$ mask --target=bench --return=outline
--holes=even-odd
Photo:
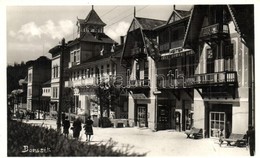
[[[192,138],[193,137],[195,139],[204,137],[203,136],[203,130],[200,128],[198,128],[192,127],[191,130],[186,130],[185,133],[187,136],[187,138]]]
[[[245,136],[244,134],[240,134],[230,133],[232,134],[228,137],[230,138],[225,138],[221,140],[220,141],[220,146],[225,142],[227,143],[227,147],[228,146],[234,145],[239,147],[244,146],[246,146],[246,141]]]

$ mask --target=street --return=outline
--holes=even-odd
[[[133,128],[105,128],[93,127],[94,135],[90,143],[94,143],[107,142],[110,138],[114,141],[119,143],[115,146],[119,148],[119,149],[126,150],[127,146],[133,147],[128,151],[139,153],[147,153],[147,156],[249,156],[249,149],[246,147],[242,147],[226,146],[226,143],[220,147],[217,139],[210,138],[198,139],[187,139],[184,132],[176,132],[172,130],[166,130],[155,132],[153,132],[149,129],[143,129],[135,127]],[[29,124],[41,125],[43,122],[45,127],[56,128],[56,124],[55,120],[29,120]],[[86,137],[82,129],[80,136],[80,141],[86,141]],[[72,130],[70,130],[70,135],[72,135]]]

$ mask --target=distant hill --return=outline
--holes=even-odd
[[[28,66],[23,62],[20,63],[22,64],[15,64],[12,66],[13,65],[8,65],[7,68],[7,94],[10,94],[12,90],[17,89],[21,86],[19,86],[19,81],[20,79],[24,79],[27,75],[27,68]]]

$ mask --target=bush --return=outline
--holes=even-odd
[[[34,126],[27,124],[15,121],[8,121],[8,150],[7,152],[8,156],[145,156],[145,154],[129,153],[129,149],[131,149],[128,145],[124,150],[120,149],[116,149],[115,146],[117,143],[111,140],[107,142],[103,142],[96,144],[88,144],[85,142],[81,142],[74,139],[70,139],[66,138],[53,129],[44,128],[39,126]],[[26,144],[30,150],[35,152],[21,152],[26,150]]]

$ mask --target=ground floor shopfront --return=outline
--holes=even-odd
[[[143,90],[137,91],[131,91],[129,96],[128,107],[129,125],[133,127],[133,126],[149,128],[149,129],[157,131],[158,130],[162,130],[173,129],[177,131],[184,131],[191,128],[193,121],[193,98],[191,97],[193,94],[189,92],[188,93],[182,90],[178,90],[176,91],[172,90],[168,90],[158,91],[158,94],[152,93],[148,90],[147,91]]]
[[[222,130],[224,136],[228,138],[231,133],[245,134],[248,128],[249,122],[249,114],[248,99],[244,98],[204,98],[202,99],[200,95],[194,91],[195,96],[194,101],[194,126],[198,128],[202,128],[204,131],[204,137],[219,137]]]

